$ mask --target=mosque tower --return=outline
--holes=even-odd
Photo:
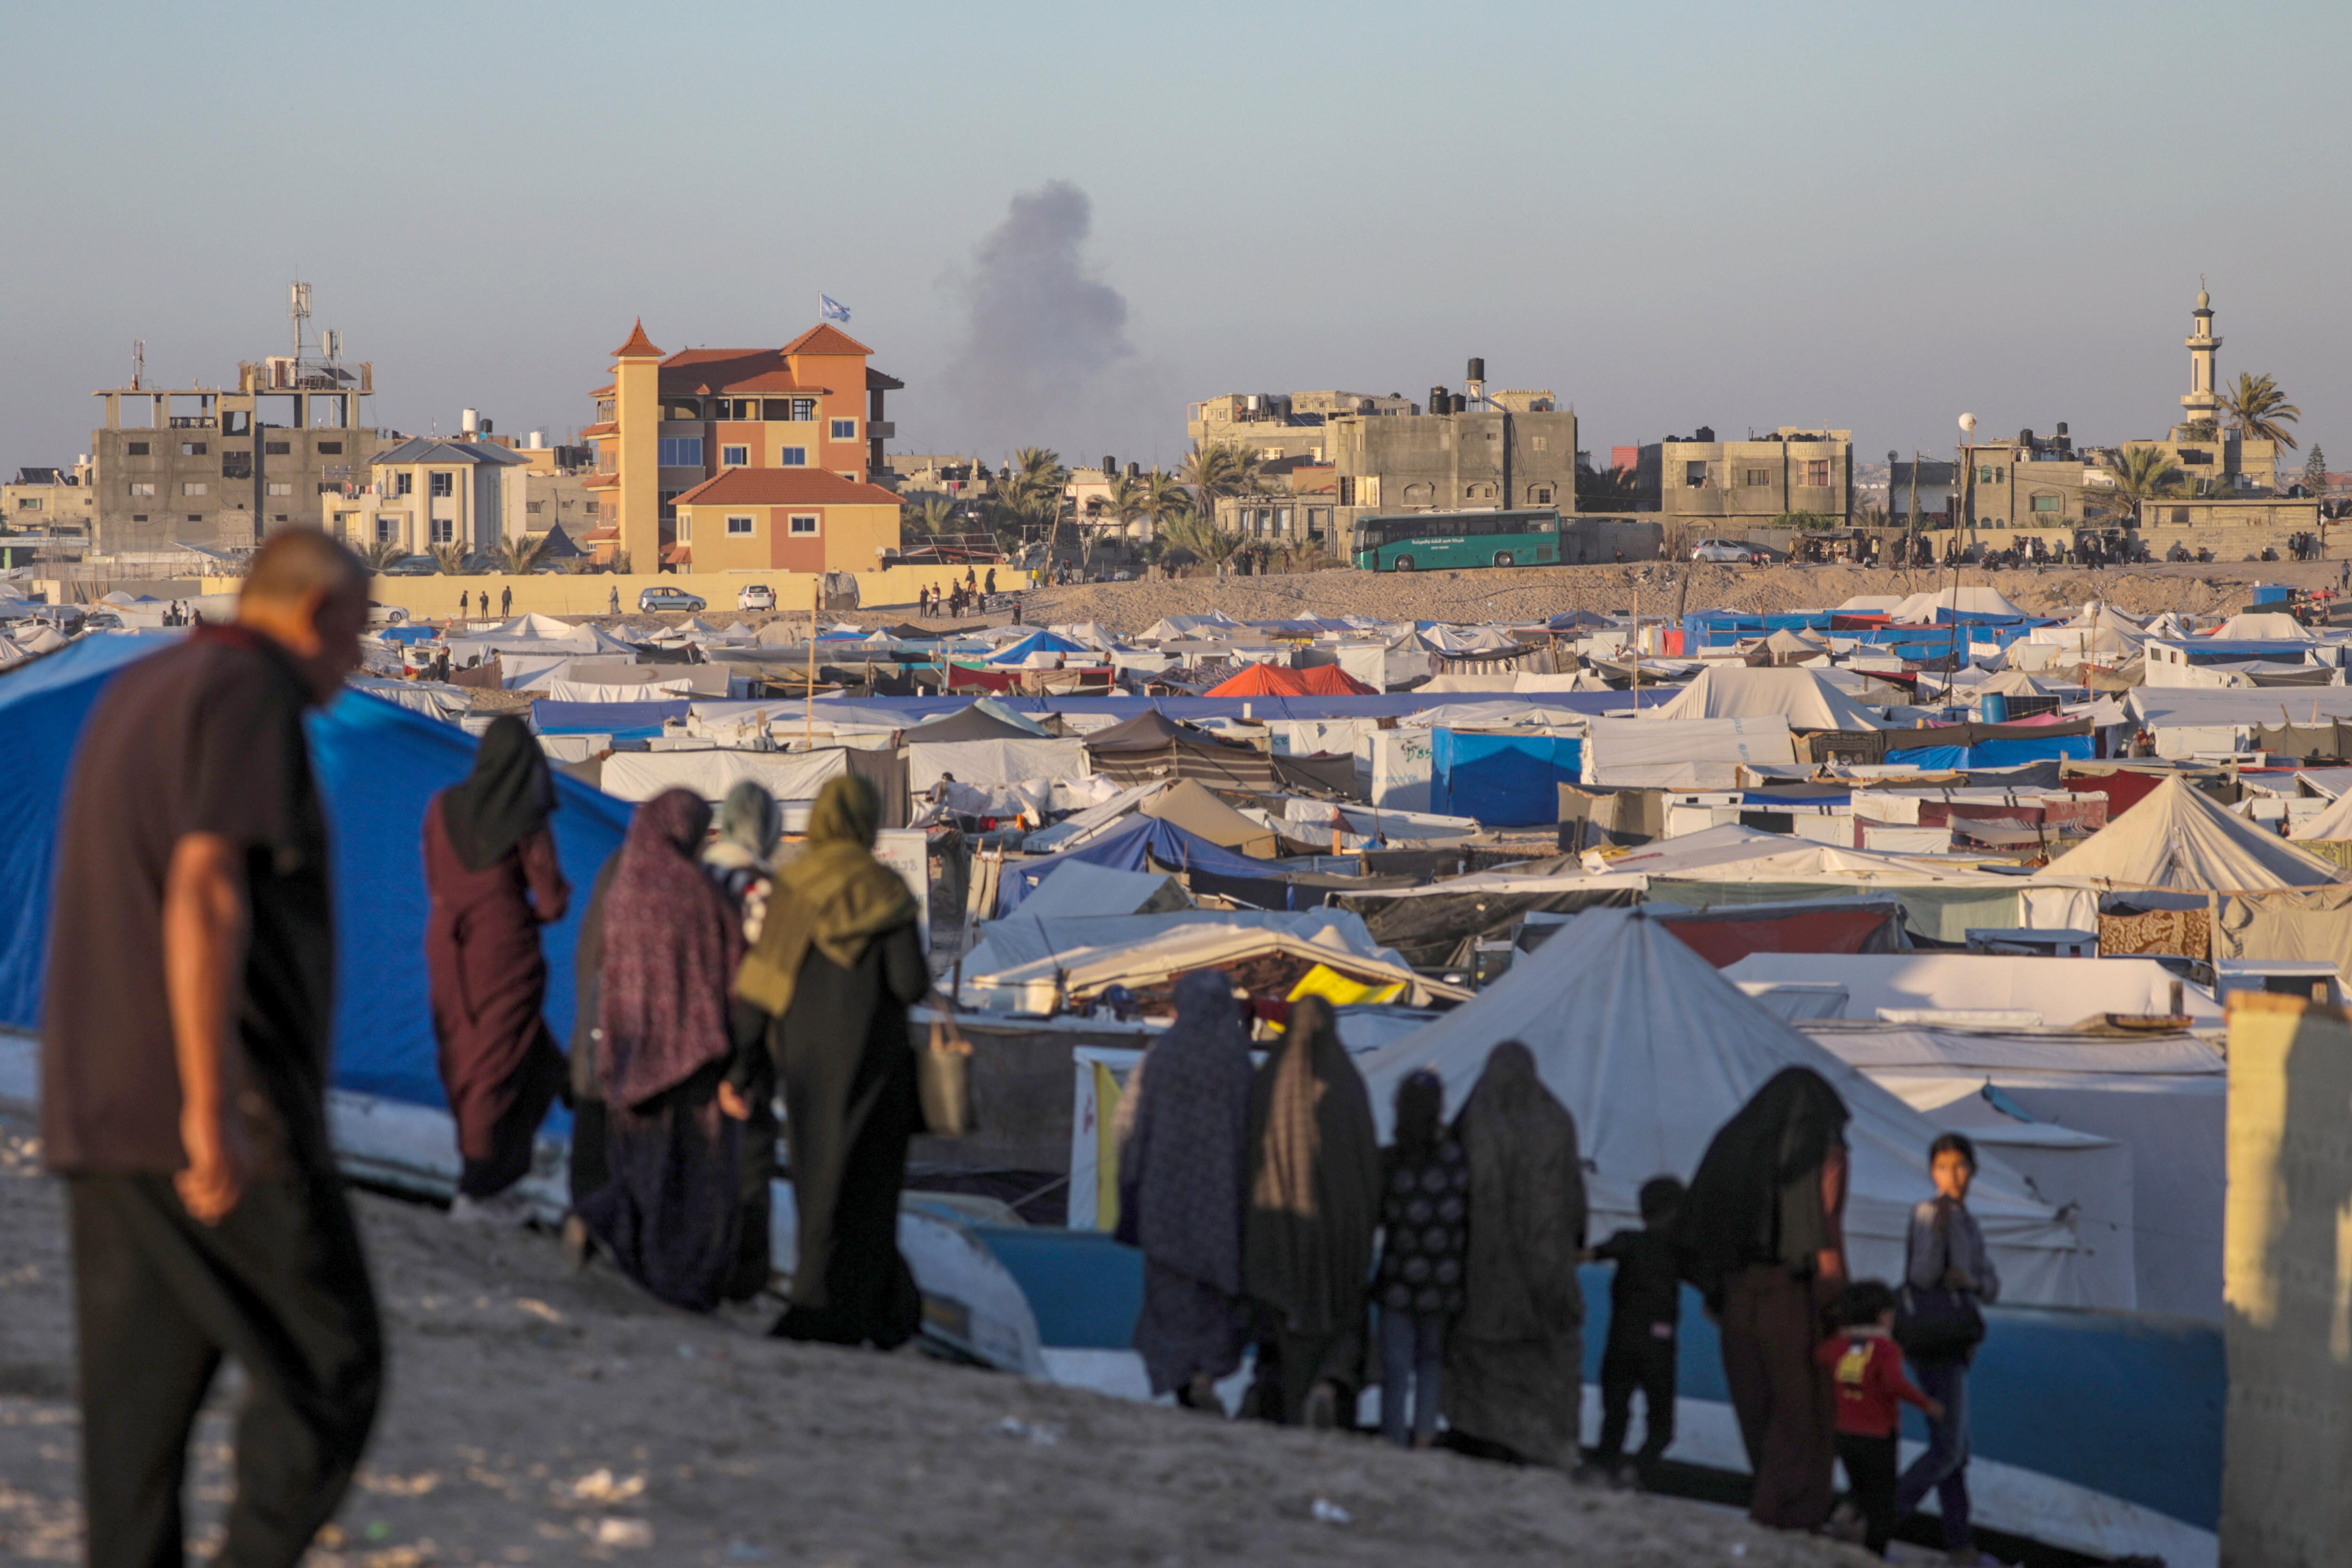
[[[2216,390],[2215,355],[2223,340],[2212,333],[2213,312],[2209,293],[2200,288],[2192,314],[2194,331],[2184,341],[2191,358],[2191,390],[2180,399],[2184,411],[2184,426],[2209,425],[2218,430],[2221,405]]]

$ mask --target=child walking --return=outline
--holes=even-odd
[[[1913,1385],[1904,1373],[1902,1353],[1892,1337],[1896,1304],[1894,1290],[1879,1280],[1861,1280],[1842,1291],[1837,1311],[1842,1330],[1821,1343],[1816,1359],[1832,1371],[1837,1395],[1837,1449],[1852,1488],[1843,1516],[1848,1531],[1859,1526],[1861,1541],[1871,1552],[1883,1557],[1896,1520],[1898,1401],[1915,1405],[1934,1420],[1943,1417],[1943,1406]]]
[[[1435,1438],[1447,1321],[1463,1309],[1470,1170],[1462,1145],[1444,1131],[1444,1085],[1434,1074],[1422,1069],[1405,1077],[1395,1096],[1395,1142],[1385,1152],[1381,1213],[1384,1238],[1375,1285],[1382,1367],[1381,1419],[1383,1436],[1402,1447],[1431,1447]]]
[[[1593,1252],[1593,1258],[1614,1262],[1610,1325],[1600,1372],[1603,1416],[1595,1465],[1614,1480],[1620,1474],[1634,1391],[1641,1390],[1644,1403],[1644,1441],[1636,1458],[1636,1474],[1644,1485],[1654,1482],[1655,1465],[1674,1440],[1680,1279],[1672,1235],[1685,1194],[1683,1184],[1672,1176],[1659,1176],[1643,1184],[1638,1196],[1643,1228],[1619,1230]]]

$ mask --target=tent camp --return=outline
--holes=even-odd
[[[1255,662],[1202,693],[1212,698],[1322,695],[1333,696],[1374,694],[1378,689],[1356,679],[1337,664],[1295,668]]]
[[[1899,601],[1889,613],[1895,622],[1906,624],[1937,624],[1950,612],[1964,616],[2027,618],[2026,611],[1990,586],[1949,586],[1936,592],[1915,594]]]
[[[1590,1181],[1594,1234],[1638,1222],[1637,1188],[1661,1172],[1688,1178],[1715,1132],[1772,1075],[1789,1065],[1813,1068],[1834,1086],[1853,1115],[1845,1133],[1852,1154],[1845,1236],[1855,1277],[1899,1278],[1911,1206],[1931,1191],[1926,1152],[1939,1129],[1908,1106],[1748,999],[1664,927],[1640,910],[1590,909],[1475,999],[1362,1062],[1373,1105],[1385,1121],[1398,1080],[1424,1067],[1444,1079],[1449,1106],[1462,1103],[1496,1041],[1517,1038],[1534,1052],[1543,1081],[1575,1115]],[[1969,1198],[2003,1278],[2005,1300],[2092,1307],[2076,1235],[2051,1206],[2035,1199],[2014,1173],[1988,1156]]]
[[[902,741],[908,744],[955,742],[976,741],[1039,739],[1047,736],[1045,728],[987,700],[981,700],[957,711],[919,724],[904,731]]]
[[[1883,727],[1882,720],[1814,669],[1801,667],[1750,667],[1713,664],[1703,669],[1678,695],[1662,706],[1642,711],[1644,721],[1750,719],[1779,715],[1791,731],[1866,731]]]
[[[2035,874],[2033,880],[2043,883],[2094,882],[2123,887],[2204,892],[2318,886],[2341,880],[2339,869],[2236,816],[2179,776],[2167,778],[2127,813]]]

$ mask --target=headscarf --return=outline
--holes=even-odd
[[[1119,1107],[1128,1126],[1120,1157],[1123,1231],[1131,1216],[1136,1242],[1151,1261],[1233,1297],[1241,1295],[1243,1215],[1247,1178],[1252,1068],[1248,1043],[1227,974],[1213,968],[1184,973],[1175,986],[1176,1020],[1150,1047]]]
[[[1581,1326],[1584,1303],[1576,1274],[1589,1215],[1574,1117],[1541,1081],[1532,1052],[1520,1041],[1507,1040],[1494,1047],[1454,1125],[1471,1168],[1471,1188],[1465,1290],[1466,1300],[1457,1331],[1470,1339],[1509,1342],[1542,1340]]]
[[[1369,1090],[1339,1040],[1332,1008],[1318,996],[1295,1004],[1284,1038],[1253,1083],[1250,1121],[1250,1205],[1244,1234],[1245,1293],[1272,1308],[1289,1331],[1318,1334],[1347,1328],[1363,1310],[1383,1173]]]
[[[454,853],[469,870],[483,871],[494,866],[523,840],[542,828],[557,804],[552,775],[543,751],[526,725],[512,714],[494,719],[479,742],[468,778],[441,793],[443,825]]]
[[[859,774],[836,777],[824,784],[812,808],[803,849],[778,870],[758,945],[743,962],[735,985],[739,994],[771,1015],[781,1016],[789,1008],[801,969],[812,949],[840,967],[854,967],[870,942],[917,919],[918,908],[903,879],[871,853],[879,827],[882,800],[874,784]]]
[[[746,779],[736,784],[721,805],[716,819],[717,838],[703,851],[706,862],[734,868],[740,867],[764,867],[773,853],[782,831],[782,812],[772,794],[756,781]]]
[[[739,921],[725,896],[698,868],[695,855],[709,818],[709,805],[690,791],[673,788],[643,804],[632,819],[605,897],[597,1008],[604,1051],[598,1066],[607,1101],[620,1107],[636,1107],[730,1053],[728,989],[743,948]]]
[[[1849,1112],[1832,1087],[1811,1068],[1788,1067],[1774,1076],[1715,1134],[1692,1179],[1676,1229],[1686,1277],[1719,1307],[1726,1278],[1737,1268],[1756,1262],[1800,1263],[1818,1251],[1837,1245],[1835,1219],[1825,1212],[1821,1194],[1821,1173],[1832,1151],[1841,1147]]]

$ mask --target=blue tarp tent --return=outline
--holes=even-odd
[[[440,1108],[423,949],[426,900],[421,864],[421,826],[426,801],[468,771],[476,742],[459,730],[360,692],[347,692],[311,722],[312,747],[334,848],[338,964],[334,1083],[341,1088]],[[84,720],[110,676],[130,661],[170,646],[164,638],[88,638],[0,679],[0,721],[15,739],[11,767],[0,773],[0,874],[21,896],[0,921],[0,1025],[28,1031],[38,1028],[58,816],[72,754]],[[551,973],[546,1015],[560,1038],[571,1032],[576,921],[597,868],[621,841],[630,807],[558,773],[556,832],[563,871],[574,889],[573,910],[543,937]]]
[[[1581,780],[1581,737],[1465,732],[1441,728],[1432,730],[1431,810],[1439,814],[1474,817],[1485,826],[1528,826],[1558,823],[1559,816],[1558,784]]]
[[[1038,631],[1003,648],[986,661],[992,664],[1020,664],[1032,653],[1094,655],[1095,649],[1046,631]]]
[[[608,733],[617,739],[646,739],[660,735],[666,721],[686,719],[692,705],[687,699],[605,702],[577,702],[539,699],[532,702],[530,725],[540,734]]]
[[[1279,872],[1279,862],[1249,858],[1226,849],[1161,819],[1138,813],[1119,826],[1074,850],[1037,859],[1006,863],[998,890],[995,919],[1008,915],[1055,870],[1066,862],[1078,861],[1126,870],[1144,870],[1151,860],[1170,869],[1195,869],[1216,875],[1256,881]]]

